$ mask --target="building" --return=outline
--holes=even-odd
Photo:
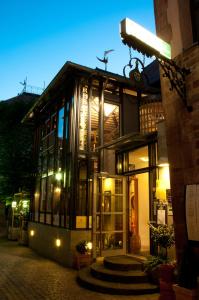
[[[166,117],[166,133],[168,149],[168,156],[170,164],[171,180],[171,187],[173,199],[174,222],[176,237],[176,246],[178,262],[180,262],[185,248],[189,246],[195,254],[194,260],[197,273],[199,269],[199,249],[198,245],[199,239],[199,218],[198,193],[199,171],[199,73],[199,10],[199,2],[196,0],[186,0],[182,1],[176,0],[168,1],[154,0],[157,35],[167,42],[171,44],[172,54],[172,58],[182,70],[187,70],[185,77],[179,77],[185,85],[181,88],[182,94],[182,98],[177,94],[175,90],[170,91],[170,82],[167,77],[161,77],[162,96]],[[173,74],[181,75],[178,68]],[[179,81],[175,84],[179,86]]]
[[[166,158],[164,138],[159,134],[160,146],[157,152],[157,125],[159,121],[160,132],[163,132],[164,113],[162,108],[160,92],[156,87],[138,86],[132,80],[116,74],[98,69],[91,69],[68,61],[58,73],[26,116],[25,121],[35,124],[35,160],[39,161],[35,171],[36,179],[36,188],[32,201],[31,220],[29,224],[30,239],[28,244],[40,253],[67,265],[71,265],[76,244],[81,240],[93,241],[93,257],[131,253],[140,253],[145,254],[154,251],[150,236],[148,221],[172,223],[172,215],[168,166],[158,167],[160,160]]]

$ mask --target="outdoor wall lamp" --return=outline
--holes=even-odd
[[[33,236],[35,235],[35,231],[34,230],[30,230],[30,236],[34,237]]]
[[[57,238],[55,242],[56,246],[56,247],[60,247],[61,245],[61,240]]]

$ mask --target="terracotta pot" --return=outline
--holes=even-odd
[[[198,294],[197,289],[188,289],[180,286],[176,284],[174,286],[173,284],[173,289],[175,293],[176,300],[197,300],[198,298]]]
[[[77,253],[75,253],[73,259],[73,264],[74,268],[79,269],[82,267],[85,267],[90,265],[92,261],[91,255],[87,253],[83,254]]]
[[[172,283],[174,279],[174,266],[169,264],[161,264],[159,267],[159,276],[161,280],[166,282],[168,283]]]

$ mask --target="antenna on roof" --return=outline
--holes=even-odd
[[[21,93],[26,92],[27,84],[27,75],[23,82],[18,82],[25,87],[23,89],[22,91],[23,92]]]
[[[111,52],[115,50],[113,49],[108,50],[104,51],[104,57],[105,58],[101,59],[97,57],[97,59],[105,64],[105,71],[107,71],[108,57],[107,55]]]

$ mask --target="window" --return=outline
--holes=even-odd
[[[82,150],[86,150],[87,148],[87,144],[88,126],[88,89],[87,87],[83,87],[81,96],[80,101],[80,106],[79,125],[79,149]]]
[[[91,151],[95,151],[95,149],[98,145],[99,133],[99,96],[92,95],[90,102],[91,126],[91,136],[90,149]]]
[[[119,122],[119,105],[108,103],[105,102],[104,105],[104,143],[106,143],[110,142],[114,139],[118,138],[119,136],[119,127],[120,129]]]

